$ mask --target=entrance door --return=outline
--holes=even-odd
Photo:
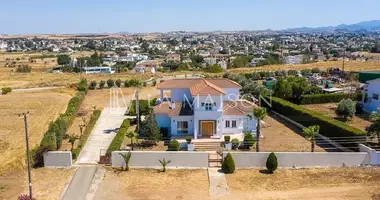
[[[212,121],[205,121],[201,122],[202,137],[203,136],[208,136],[208,137],[213,135],[214,131],[214,122]]]

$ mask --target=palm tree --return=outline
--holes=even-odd
[[[311,152],[314,152],[315,150],[315,139],[316,135],[318,135],[319,134],[320,126],[316,125],[314,125],[303,129],[303,133],[304,133],[306,138],[309,140],[310,140],[311,144]]]
[[[125,167],[124,164],[121,169],[123,170],[121,171],[129,171],[129,163],[131,156],[131,152],[129,152],[125,154],[120,153],[118,154],[122,156],[125,163]]]
[[[131,144],[132,150],[134,150],[134,146],[133,139],[137,137],[137,133],[131,131],[127,133],[126,136],[131,139]]]
[[[72,147],[71,146],[71,150],[73,150],[76,139],[77,139],[75,135],[71,135],[70,137],[69,135],[69,143],[71,143]]]
[[[170,163],[172,162],[170,160],[166,160],[164,157],[163,160],[159,160],[160,164],[161,162],[162,168],[163,166],[162,172],[166,172],[166,166]]]
[[[256,152],[260,152],[260,147],[259,142],[261,133],[259,132],[261,131],[260,128],[261,128],[260,125],[261,120],[263,120],[267,114],[267,112],[266,108],[260,107],[262,108],[254,108],[253,110],[254,116],[255,116],[257,120],[256,143]]]

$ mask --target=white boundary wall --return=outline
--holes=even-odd
[[[168,168],[208,168],[208,152],[198,152],[164,151],[131,151],[132,155],[129,163],[129,167],[140,168],[160,168],[162,167],[159,161],[165,158],[166,161],[170,160],[172,162],[166,166]],[[112,167],[120,167],[124,165],[124,161],[122,157],[119,153],[126,153],[129,151],[113,151],[112,154]]]
[[[43,155],[44,162],[44,166],[50,168],[68,168],[72,166],[72,155],[71,151],[48,151],[50,152],[45,152]]]
[[[278,167],[284,168],[303,167],[324,167],[355,166],[366,165],[370,164],[370,157],[368,153],[362,152],[329,152],[331,153],[323,152],[314,152],[316,153],[308,152],[277,152],[276,154],[278,161]],[[265,167],[267,158],[271,152],[230,152],[234,160],[236,168],[260,168]],[[228,152],[224,152],[222,157],[225,157]]]
[[[367,152],[369,154],[370,158],[370,164],[373,165],[380,165],[380,152],[378,152],[375,150],[369,147],[362,144],[359,144],[359,148],[360,152]]]

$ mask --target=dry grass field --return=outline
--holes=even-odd
[[[293,69],[297,70],[306,69],[311,69],[316,67],[322,69],[320,70],[325,70],[329,68],[338,68],[342,69],[342,61],[330,61],[328,62],[321,62],[308,64],[290,65],[271,65],[251,68],[247,68],[229,69],[228,72],[235,73],[240,73],[254,71],[263,71],[282,70],[286,70]],[[361,71],[376,70],[380,70],[380,62],[376,61],[360,62],[362,61],[346,61],[345,64],[345,71]]]
[[[132,169],[127,172],[121,172],[115,169],[108,169],[104,179],[99,186],[94,199],[99,200],[109,199],[118,200],[126,199],[130,200],[137,199],[173,200],[208,199],[208,192],[209,186],[207,170],[169,170],[165,173],[160,172],[156,169]]]
[[[324,104],[319,104],[301,105],[306,108],[320,113],[333,118],[337,117],[335,113],[336,107],[337,109],[337,104],[335,103],[328,103]],[[369,120],[368,122],[369,116],[368,114],[362,114],[360,117],[356,116],[353,117],[352,120],[345,122],[351,126],[364,130],[369,126],[372,124]]]
[[[65,185],[69,181],[70,177],[74,174],[75,168],[67,169],[58,169],[41,168],[37,169],[32,169],[33,197],[39,200],[49,200],[58,199]],[[26,170],[18,172],[9,174],[0,177],[0,200],[5,200],[16,199],[21,194],[28,194],[28,184],[27,180],[28,176]]]
[[[25,143],[24,124],[23,119],[18,116],[18,114],[28,111],[31,113],[28,119],[28,123],[30,146],[33,147],[39,144],[44,133],[47,129],[50,122],[56,119],[60,113],[63,113],[66,109],[68,101],[71,98],[72,90],[53,90],[52,91],[26,92],[20,93],[15,92],[5,95],[0,95],[0,119],[1,123],[0,128],[0,151],[2,152],[0,155],[0,175],[6,172],[22,168],[25,164]]]
[[[279,169],[273,174],[269,174],[261,173],[259,169],[237,169],[235,173],[226,175],[228,185],[231,191],[231,195],[223,199],[231,199],[232,196],[235,199],[267,199],[286,200],[290,199],[295,200],[339,200],[343,199],[348,200],[371,200],[372,195],[380,195],[380,168],[356,167],[358,168],[337,168],[305,169]]]
[[[311,143],[306,139],[302,136],[302,130],[280,118],[274,115],[270,115],[264,119],[266,127],[262,127],[262,133],[263,137],[260,141],[260,150],[263,152],[311,152]],[[316,145],[315,152],[325,152],[325,150]]]

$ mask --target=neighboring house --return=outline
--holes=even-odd
[[[224,135],[240,134],[244,132],[248,132],[255,133],[256,129],[256,120],[253,114],[253,109],[256,105],[246,100],[240,100],[239,97],[241,86],[237,83],[228,79],[172,79],[158,84],[157,89],[160,90],[160,100],[166,99],[170,100],[162,102],[155,106],[154,110],[157,122],[159,127],[168,130],[169,136],[186,135],[193,136],[194,139],[201,138],[218,138],[222,139]],[[164,91],[170,91],[170,97],[164,97]]]
[[[173,62],[180,62],[181,60],[181,58],[179,54],[168,54],[166,57],[166,61],[168,62],[172,61]]]
[[[133,72],[142,73],[148,72],[152,73],[156,73],[156,70],[157,66],[161,66],[159,65],[159,61],[153,60],[144,60],[139,62],[138,62],[133,70],[132,70]]]
[[[367,81],[367,89],[364,89],[363,100],[363,106],[365,111],[368,112],[378,111],[377,108],[380,108],[380,101],[379,97],[380,93],[380,77],[379,79],[375,79],[373,80]]]
[[[116,71],[113,71],[111,67],[84,67],[83,70],[84,73],[87,74],[94,74],[103,73],[108,74],[112,74]]]

